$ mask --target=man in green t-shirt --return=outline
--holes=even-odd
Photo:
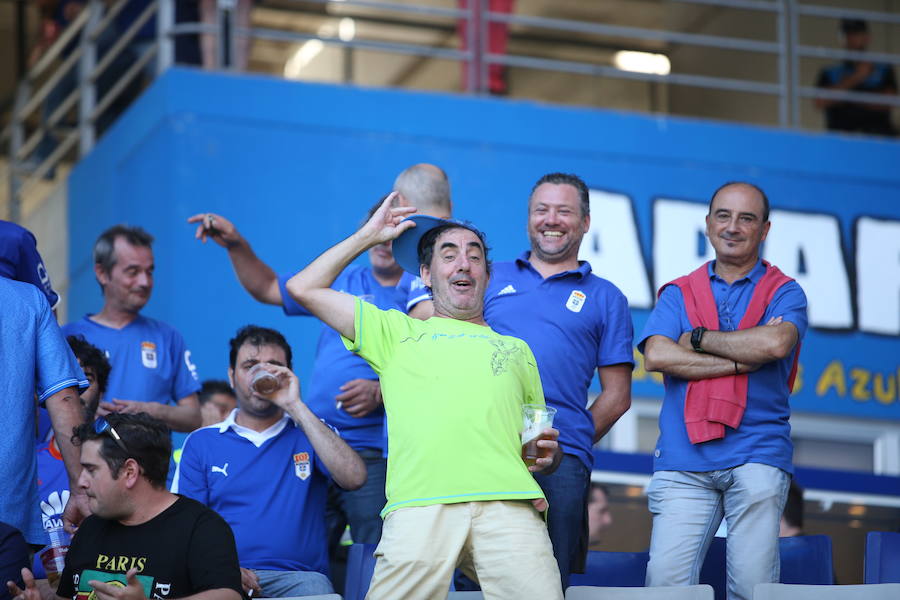
[[[376,553],[377,563],[367,598],[430,598],[445,595],[456,566],[479,579],[485,598],[562,599],[559,575],[546,527],[538,512],[546,509],[547,503],[531,472],[552,472],[560,458],[556,430],[545,429],[546,439],[537,442],[545,455],[528,468],[521,457],[522,404],[544,404],[536,361],[524,341],[495,333],[483,320],[483,298],[491,270],[483,234],[470,224],[424,216],[405,218],[414,208],[393,207],[394,193],[359,231],[325,252],[286,284],[291,297],[341,334],[347,347],[368,361],[379,376],[387,415],[389,452],[383,534]],[[423,322],[396,311],[383,311],[358,298],[330,289],[332,281],[348,264],[367,249],[392,240],[395,259],[408,271],[419,275],[432,292],[435,316]]]

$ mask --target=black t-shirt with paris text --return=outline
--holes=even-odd
[[[57,592],[58,597],[86,600],[96,598],[88,581],[99,580],[125,586],[125,573],[134,566],[138,569],[137,577],[147,598],[161,600],[175,599],[212,589],[225,588],[233,589],[243,596],[239,566],[233,534],[227,523],[216,513],[200,503],[181,496],[171,506],[152,519],[139,525],[129,526],[95,516],[85,519],[74,538],[65,560],[65,566]]]

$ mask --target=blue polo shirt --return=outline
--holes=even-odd
[[[173,406],[182,398],[198,392],[201,386],[191,356],[181,335],[172,327],[160,321],[140,315],[122,329],[111,328],[93,321],[87,316],[62,327],[64,335],[82,335],[89,342],[104,352],[109,360],[111,368],[104,400],[116,399],[156,402]]]
[[[788,390],[787,384],[797,347],[786,358],[768,363],[749,375],[747,404],[741,424],[737,429],[726,428],[725,438],[697,444],[690,444],[684,422],[684,405],[688,380],[665,376],[665,395],[659,421],[660,436],[654,454],[654,470],[707,471],[725,469],[752,462],[767,464],[791,473],[793,447],[790,437]],[[755,288],[765,273],[765,268],[761,261],[746,276],[730,285],[714,273],[714,261],[708,267],[712,291],[718,310],[720,331],[735,331],[749,304]],[[683,295],[677,286],[671,285],[664,289],[642,332],[638,349],[643,353],[646,340],[652,335],[662,335],[677,342],[682,333],[693,329],[685,311]],[[770,318],[778,316],[796,326],[801,341],[807,329],[806,295],[795,281],[791,281],[778,289],[759,323],[764,325]]]
[[[52,288],[49,276],[38,251],[36,239],[31,232],[14,223],[0,220],[0,276],[32,284],[42,291],[50,304],[51,309],[55,308],[59,301],[59,296]]]
[[[328,575],[327,539],[325,523],[325,507],[329,474],[306,435],[287,415],[262,433],[240,426],[234,421],[239,409],[235,409],[223,423],[196,430],[187,437],[172,486],[172,491],[202,502],[223,517],[234,533],[240,564],[244,568],[285,571],[315,571]]]
[[[88,383],[74,355],[66,342],[43,294],[34,285],[0,277],[0,393],[3,403],[4,432],[0,439],[0,482],[4,483],[0,496],[0,521],[18,529],[29,543],[44,544],[46,539],[38,505],[35,423],[35,393],[40,404],[60,390],[72,387],[86,388]]]
[[[384,432],[384,408],[380,407],[364,417],[353,417],[337,405],[335,398],[341,392],[340,387],[349,381],[356,379],[378,380],[378,376],[362,358],[346,349],[338,333],[333,329],[323,325],[319,338],[310,385],[304,393],[304,401],[315,414],[337,428],[341,433],[342,438],[355,450],[371,450],[386,451]],[[370,268],[351,264],[340,274],[331,287],[336,290],[356,296],[384,310],[395,309],[403,311],[405,296],[399,286],[382,286],[375,278]],[[279,285],[283,301],[283,310],[287,316],[312,316],[309,312],[290,297],[284,285],[293,274],[279,276]]]
[[[559,441],[565,453],[578,457],[589,470],[593,464],[592,448],[594,431],[593,419],[586,407],[589,387],[596,368],[620,364],[633,364],[633,326],[626,298],[618,288],[610,282],[591,273],[591,264],[581,261],[578,269],[557,274],[544,279],[528,261],[529,251],[513,261],[493,264],[490,283],[485,296],[485,318],[490,327],[499,333],[523,339],[530,347],[536,358],[547,404],[558,409],[554,425],[560,432]]]

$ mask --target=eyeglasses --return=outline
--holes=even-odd
[[[108,433],[110,436],[122,450],[127,454],[129,453],[127,448],[117,431],[112,426],[103,416],[101,416],[96,418],[93,424],[94,432],[99,435],[106,433]]]

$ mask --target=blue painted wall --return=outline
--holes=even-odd
[[[593,110],[552,107],[534,103],[295,83],[267,78],[214,74],[174,69],[157,81],[74,170],[69,181],[71,258],[70,319],[98,310],[102,303],[89,258],[93,241],[103,229],[117,222],[140,224],[156,236],[156,287],[145,313],[173,324],[185,335],[202,378],[225,377],[228,339],[240,325],[252,322],[284,330],[295,349],[297,371],[307,379],[319,326],[313,319],[286,319],[278,308],[258,305],[238,286],[223,248],[196,243],[186,217],[209,210],[231,217],[264,260],[281,272],[302,267],[328,246],[354,230],[370,204],[390,190],[395,175],[411,163],[430,162],[443,166],[451,178],[456,215],[473,220],[487,231],[496,259],[511,259],[525,248],[525,205],[531,185],[542,174],[556,170],[579,173],[593,189],[624,194],[630,203],[646,278],[654,288],[653,236],[664,224],[654,223],[654,208],[662,197],[700,206],[719,184],[739,178],[764,185],[775,209],[830,214],[839,221],[843,267],[854,287],[855,223],[864,216],[900,221],[900,144]],[[855,323],[847,328],[813,328],[804,347],[804,385],[795,396],[796,409],[900,420],[898,336],[858,331]],[[661,384],[640,370],[636,373],[635,394],[661,395]],[[855,367],[868,370],[868,396],[850,371]],[[900,256],[886,256],[886,272],[895,272]],[[646,318],[647,309],[634,309],[637,332]],[[844,389],[834,381],[836,360],[842,368]],[[881,395],[872,392],[876,374],[881,377]]]

